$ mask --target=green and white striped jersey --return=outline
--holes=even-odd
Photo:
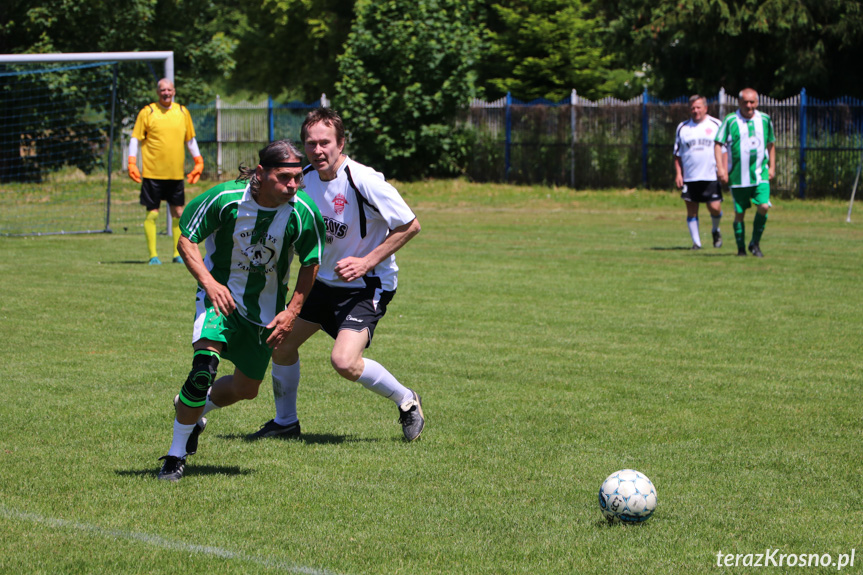
[[[203,261],[215,280],[228,287],[241,315],[252,323],[265,326],[279,313],[285,309],[292,256],[297,255],[302,266],[319,264],[324,247],[325,230],[320,211],[306,193],[300,189],[292,201],[275,208],[266,208],[259,205],[252,197],[247,183],[227,182],[210,189],[188,203],[179,221],[182,235],[194,243],[205,242],[206,255]]]
[[[756,110],[752,118],[747,120],[737,111],[725,116],[714,141],[727,146],[728,155],[729,184],[730,188],[756,186],[761,183],[769,181],[769,156],[766,148],[767,144],[775,142],[773,125],[769,116]]]

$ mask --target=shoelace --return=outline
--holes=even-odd
[[[400,409],[399,423],[404,426],[407,425],[411,425],[414,421],[414,417],[416,410],[416,405],[412,405],[407,411],[401,411]]]

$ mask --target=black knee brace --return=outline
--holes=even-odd
[[[203,350],[195,352],[192,369],[180,392],[180,400],[186,405],[190,407],[202,407],[206,402],[207,393],[213,382],[217,373],[220,357],[217,353],[209,351]]]

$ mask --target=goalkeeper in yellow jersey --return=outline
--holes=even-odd
[[[196,184],[203,171],[204,163],[195,138],[195,132],[190,113],[185,107],[174,102],[175,90],[173,83],[167,79],[160,79],[157,85],[158,101],[147,105],[138,113],[128,151],[128,171],[130,178],[141,184],[140,202],[147,210],[144,227],[151,265],[161,264],[156,249],[156,222],[161,201],[167,201],[173,218],[173,240],[174,246],[173,259],[174,263],[183,263],[176,246],[180,235],[179,222],[185,203],[184,174],[184,143],[194,160],[194,167],[185,179],[190,184]],[[143,174],[138,170],[137,157],[139,147],[142,154]]]

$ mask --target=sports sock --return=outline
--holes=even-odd
[[[177,248],[180,235],[179,218],[172,218],[172,227],[173,253],[173,257],[179,257],[179,252]]]
[[[687,218],[687,222],[690,233],[692,240],[695,245],[701,246],[700,236],[699,229],[699,221],[697,217],[692,218]]]
[[[273,390],[276,409],[275,423],[284,426],[298,422],[297,407],[297,396],[300,379],[300,364],[299,360],[294,364],[289,366],[279,365],[273,362],[272,367]]]
[[[753,226],[752,243],[759,244],[767,222],[768,214],[763,214],[756,212],[754,219]]]
[[[723,214],[720,212],[721,213],[717,216],[712,216],[711,214],[712,224],[712,231],[714,232],[719,231],[721,219]]]
[[[156,228],[156,221],[158,217],[158,211],[148,211],[144,223],[144,229],[149,256],[151,258],[157,257],[156,240],[157,235]]]
[[[186,446],[188,439],[192,432],[196,424],[190,424],[188,425],[180,424],[175,418],[173,430],[173,438],[171,446],[167,455],[183,458],[186,456]]]
[[[745,239],[745,226],[744,222],[736,222],[736,220],[733,224],[735,239],[737,244],[738,250],[742,250],[746,248]]]
[[[206,402],[201,417],[205,416],[210,412],[216,409],[220,409],[221,407],[214,403],[211,399],[210,394],[212,387],[207,391]]]
[[[412,391],[402,385],[389,371],[376,361],[364,358],[364,369],[357,381],[362,384],[365,388],[393,401],[399,406],[414,398]]]

